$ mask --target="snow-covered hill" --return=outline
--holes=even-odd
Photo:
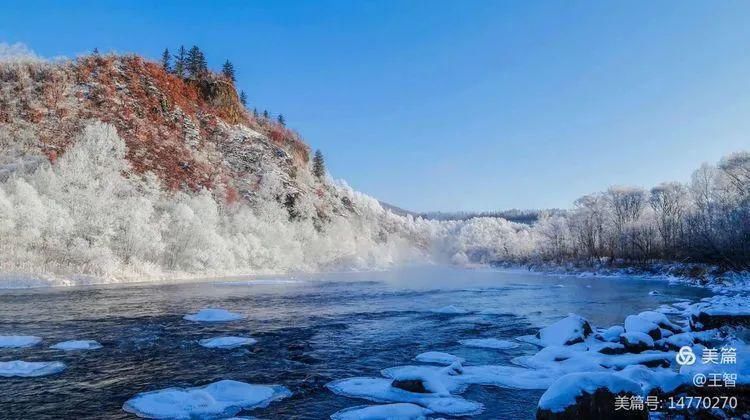
[[[343,269],[371,269],[427,258],[434,226],[429,222],[393,214],[373,199],[356,192],[343,183],[313,176],[308,147],[295,132],[265,118],[255,118],[240,104],[232,83],[215,75],[199,80],[183,79],[163,71],[159,65],[135,56],[86,56],[72,61],[48,62],[31,59],[0,62],[0,269],[8,283],[24,284],[30,275],[53,279],[51,284],[189,276]]]

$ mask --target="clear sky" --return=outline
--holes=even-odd
[[[4,1],[0,8],[0,42],[22,42],[42,56],[73,56],[93,50],[133,52],[157,59],[165,47],[200,45],[215,70],[227,58],[235,64],[239,87],[247,92],[250,105],[285,115],[289,126],[300,131],[313,148],[322,148],[333,177],[346,179],[352,186],[385,201],[411,210],[486,210],[508,208],[567,207],[578,196],[617,184],[650,186],[664,180],[688,181],[691,171],[704,161],[714,161],[727,152],[750,148],[750,6],[748,1],[447,1],[154,1],[26,1]]]

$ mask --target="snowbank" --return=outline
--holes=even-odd
[[[568,407],[576,403],[576,399],[586,394],[591,394],[600,389],[605,389],[614,394],[623,394],[640,395],[642,391],[641,387],[635,382],[612,373],[575,373],[564,376],[552,384],[546,392],[541,397],[538,405],[540,409],[555,412],[563,412]]]
[[[540,343],[545,346],[556,345],[568,345],[583,341],[592,331],[591,326],[587,320],[580,316],[575,314],[569,314],[569,316],[547,327],[540,330],[536,335]]]

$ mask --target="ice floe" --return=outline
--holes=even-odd
[[[368,406],[357,406],[341,410],[331,416],[332,420],[423,420],[434,412],[416,404],[406,403],[389,404]]]
[[[71,340],[58,343],[51,346],[49,348],[66,351],[85,350],[93,350],[102,348],[102,345],[96,341],[92,340]]]
[[[248,337],[232,336],[221,336],[212,338],[199,340],[199,345],[208,348],[212,348],[231,349],[243,346],[253,345],[253,344],[257,343],[257,340]]]
[[[183,319],[190,321],[201,322],[223,322],[239,320],[245,318],[245,315],[228,311],[223,309],[205,308],[194,314],[189,314],[184,316]]]
[[[273,401],[291,396],[291,392],[287,388],[277,385],[257,385],[231,380],[223,380],[200,387],[186,388],[170,388],[138,394],[124,403],[123,409],[128,412],[144,418],[159,418],[182,419],[233,416],[242,410],[265,407]]]
[[[376,402],[387,403],[411,403],[421,406],[439,414],[458,416],[478,414],[482,411],[483,405],[477,402],[466,400],[458,396],[411,392],[392,386],[392,380],[385,378],[355,377],[331,382],[326,385],[333,393],[354,398],[360,398]]]
[[[43,340],[39,337],[34,336],[4,335],[0,335],[0,348],[20,348],[31,347],[38,344]]]
[[[509,341],[492,338],[485,338],[481,339],[472,339],[460,340],[459,343],[466,346],[470,347],[474,347],[494,349],[510,349],[518,347],[520,345],[518,343]]]
[[[432,363],[445,365],[449,365],[455,362],[463,363],[465,361],[463,358],[447,353],[435,351],[429,351],[420,354],[415,357],[415,360],[425,363]]]
[[[29,362],[17,360],[16,361],[0,362],[0,377],[33,377],[51,375],[62,371],[67,367],[64,363],[55,361],[43,362]]]

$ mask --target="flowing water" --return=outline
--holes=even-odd
[[[622,322],[627,315],[683,299],[693,300],[709,295],[705,290],[649,279],[558,277],[517,272],[430,267],[381,272],[329,274],[247,280],[229,279],[198,283],[117,285],[54,289],[0,290],[0,334],[35,335],[45,339],[40,346],[22,349],[0,349],[0,360],[63,361],[69,367],[60,374],[35,378],[0,378],[0,418],[22,419],[63,418],[135,418],[122,410],[122,403],[139,392],[178,386],[196,386],[226,378],[252,383],[285,385],[294,395],[269,406],[239,414],[263,418],[324,419],[342,408],[375,403],[335,395],[324,386],[330,381],[355,376],[379,376],[380,369],[414,363],[413,358],[422,351],[444,351],[464,357],[471,364],[510,364],[511,357],[535,353],[536,347],[526,344],[508,351],[462,347],[457,340],[488,337],[511,340],[536,330],[573,311],[600,327]],[[543,392],[472,385],[462,396],[485,404],[485,411],[475,418],[533,418],[538,399]],[[205,307],[216,307],[246,314],[248,319],[226,323],[194,323],[181,317]],[[249,335],[259,341],[254,346],[231,350],[210,349],[199,346],[197,340],[219,335]],[[68,353],[47,348],[53,343],[74,339],[93,339],[105,346],[99,350]],[[464,315],[433,312],[449,305],[468,311]],[[648,295],[654,289],[661,294]]]

